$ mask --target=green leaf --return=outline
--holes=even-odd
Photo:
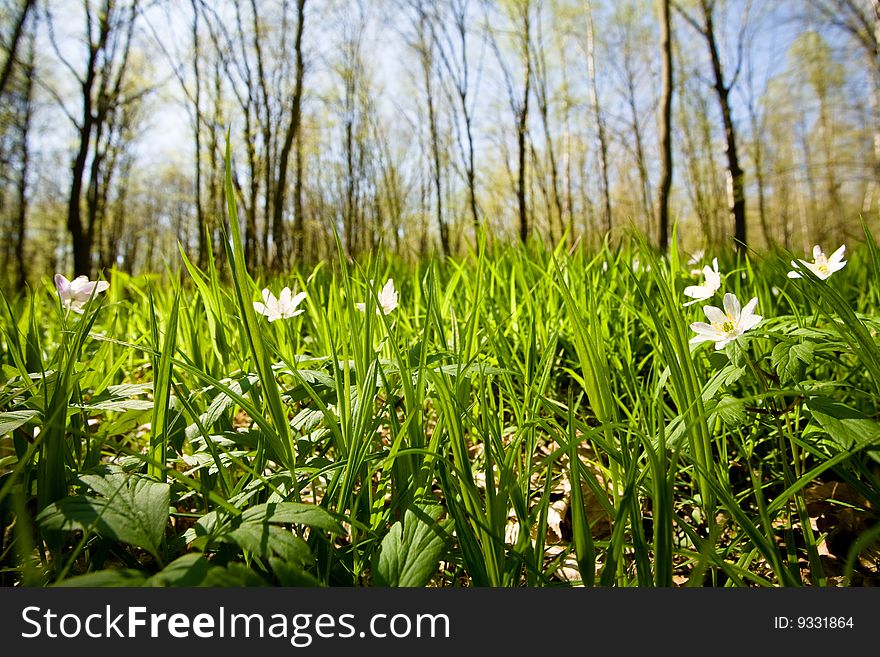
[[[245,523],[257,521],[278,524],[294,524],[307,526],[340,535],[347,535],[345,529],[323,508],[315,505],[291,502],[258,504],[245,510],[240,517],[241,522]]]
[[[170,498],[170,486],[144,477],[114,471],[104,476],[96,475],[83,475],[80,480],[102,496],[78,495],[64,498],[48,506],[37,516],[36,521],[44,529],[69,531],[78,529],[145,549],[158,559],[160,545],[168,519]]]
[[[78,576],[67,578],[55,584],[54,587],[83,587],[87,588],[110,587],[134,587],[141,586],[147,579],[147,575],[140,571],[129,569],[107,569]]]
[[[207,558],[200,554],[192,553],[181,556],[161,571],[144,582],[144,586],[155,587],[226,587],[265,586],[266,582],[248,567],[238,563],[232,563],[225,567],[212,564]]]
[[[775,369],[781,381],[793,381],[798,382],[803,376],[804,368],[813,362],[814,343],[808,341],[802,343],[791,345],[787,343],[778,343],[771,352],[771,363]]]
[[[737,381],[745,372],[745,368],[728,364],[710,379],[704,387],[701,394],[703,400],[708,401],[713,398],[721,388],[731,385]]]
[[[814,418],[829,436],[844,449],[857,449],[875,445],[880,446],[880,423],[868,417],[856,410],[826,398],[814,397],[808,402],[808,406]]]
[[[268,560],[270,565],[281,586],[290,587],[300,586],[317,587],[323,586],[323,583],[314,576],[296,565],[285,561],[284,559],[273,557]]]
[[[278,557],[290,564],[301,566],[313,563],[314,559],[308,546],[302,539],[294,535],[291,530],[265,523],[244,523],[224,536],[223,540],[227,542],[233,542],[243,549],[251,552],[263,558]]]
[[[0,413],[0,436],[10,433],[30,421],[39,416],[39,412],[35,410],[19,410]]]
[[[382,542],[378,560],[374,569],[376,583],[381,586],[402,587],[424,587],[436,571],[441,557],[446,549],[447,535],[443,527],[437,522],[443,510],[438,506],[422,506],[414,510],[407,510],[403,520],[395,523]]]
[[[135,399],[128,399],[126,400],[112,400],[98,401],[93,403],[81,405],[77,405],[77,407],[87,411],[143,411],[152,409],[154,405],[152,401]]]
[[[285,502],[260,504],[246,510],[239,516],[231,518],[215,511],[206,514],[200,518],[192,528],[185,533],[185,539],[197,549],[206,550],[213,544],[219,543],[234,544],[243,550],[267,559],[279,558],[297,569],[314,564],[314,559],[307,544],[290,530],[279,526],[289,524],[302,525],[342,535],[346,533],[343,527],[323,508],[306,504]]]
[[[743,401],[730,395],[724,395],[719,401],[714,410],[723,423],[730,426],[734,426],[741,425],[747,419]]]

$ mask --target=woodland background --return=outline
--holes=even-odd
[[[830,249],[860,233],[860,217],[874,227],[880,194],[880,3],[876,0],[439,0],[211,0],[0,0],[0,221],[3,287],[12,291],[55,271],[91,274],[112,266],[132,274],[179,268],[178,243],[197,264],[222,257],[224,147],[229,130],[246,259],[254,271],[281,272],[335,253],[337,233],[345,253],[354,257],[381,244],[406,259],[462,253],[483,229],[491,240],[600,241],[635,226],[662,250],[674,233],[687,250],[778,246],[805,253],[816,241]]]

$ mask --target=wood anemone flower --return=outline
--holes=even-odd
[[[63,309],[82,314],[88,301],[99,293],[106,291],[110,284],[105,281],[90,281],[87,276],[82,275],[71,281],[61,274],[55,274],[54,281]]]
[[[387,315],[393,311],[398,305],[398,294],[394,287],[393,279],[389,278],[382,289],[377,296],[379,306],[376,310],[376,314],[382,314]],[[364,313],[367,304],[359,301],[356,305],[357,309]]]
[[[792,266],[796,269],[788,272],[788,278],[801,278],[802,274],[798,270],[802,266],[807,268],[816,276],[822,280],[825,280],[845,266],[846,262],[843,258],[845,250],[845,245],[840,246],[831,256],[826,256],[819,245],[813,246],[813,256],[814,260],[811,264],[801,259],[797,262],[791,261]]]
[[[706,265],[703,269],[704,280],[701,285],[689,286],[684,289],[684,295],[693,299],[683,305],[687,306],[713,297],[721,285],[721,276],[719,271],[717,258],[713,258],[713,267]]]
[[[715,350],[720,350],[745,332],[758,325],[763,320],[762,316],[754,314],[758,299],[753,297],[743,308],[735,295],[731,293],[725,293],[723,302],[724,310],[708,305],[702,308],[709,322],[694,322],[689,327],[698,334],[689,340],[691,344],[697,344],[707,341],[715,341]]]
[[[304,312],[302,309],[297,310],[297,306],[306,298],[307,294],[302,292],[293,297],[290,288],[284,287],[277,300],[269,289],[263,289],[262,294],[263,302],[252,302],[256,312],[266,316],[270,322],[280,319],[284,319],[291,318]]]

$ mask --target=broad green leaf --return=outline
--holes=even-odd
[[[82,405],[78,407],[88,411],[142,411],[152,409],[154,405],[152,401],[135,399],[128,399],[126,400],[106,400]]]
[[[808,401],[808,406],[815,419],[830,437],[844,449],[861,448],[868,446],[875,446],[880,447],[880,423],[868,417],[856,410],[826,398],[813,397]]]
[[[167,566],[160,572],[146,580],[143,585],[149,587],[228,587],[265,586],[266,582],[250,569],[240,563],[232,563],[225,567],[212,564],[205,556],[195,553],[190,553],[182,556]]]
[[[30,421],[39,416],[39,412],[35,410],[19,410],[0,413],[0,436],[10,433]]]
[[[294,524],[307,526],[343,536],[348,532],[323,508],[315,505],[291,502],[281,502],[256,505],[245,510],[240,517],[242,524],[257,521],[263,521],[276,524]]]
[[[444,529],[437,521],[443,510],[437,506],[423,506],[417,511],[407,510],[403,520],[395,523],[383,540],[374,572],[376,583],[382,586],[401,587],[424,587],[437,570],[439,561],[446,549],[447,535]]]
[[[107,569],[64,579],[53,586],[58,587],[94,588],[103,587],[134,587],[141,586],[147,579],[147,574],[140,571],[129,569]]]
[[[168,519],[170,498],[170,485],[135,475],[128,475],[114,472],[106,476],[84,475],[81,480],[101,496],[82,495],[70,496],[48,506],[37,516],[36,521],[43,529],[68,531],[78,529],[145,549],[158,558],[160,545]]]
[[[223,537],[225,542],[233,542],[243,549],[251,552],[263,558],[278,557],[293,565],[303,566],[313,563],[314,559],[308,546],[302,539],[293,534],[291,530],[265,523],[244,523]]]
[[[781,381],[799,381],[802,377],[805,366],[810,365],[813,361],[814,344],[810,341],[797,344],[779,343],[773,349],[771,355],[771,362]]]
[[[723,423],[733,426],[740,425],[746,420],[746,414],[742,400],[730,395],[724,395],[718,402],[714,410]]]
[[[302,586],[315,587],[323,586],[322,582],[313,575],[307,572],[295,564],[276,557],[269,558],[270,565],[281,586],[290,587]]]

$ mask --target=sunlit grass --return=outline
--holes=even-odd
[[[683,254],[657,255],[638,236],[598,250],[481,245],[466,257],[407,266],[381,254],[352,263],[345,257],[273,280],[256,279],[245,269],[234,203],[225,269],[197,270],[183,253],[184,279],[134,278],[108,271],[109,290],[91,300],[82,316],[63,309],[50,284],[3,303],[1,445],[4,584],[305,585],[564,586],[573,585],[704,586],[853,585],[876,576],[880,365],[877,304],[878,256],[869,233],[866,245],[848,245],[848,264],[825,281],[806,270],[798,280],[787,277],[792,254],[708,254],[697,270],[717,256],[722,279],[710,298],[687,307],[683,289],[699,282]],[[690,323],[704,321],[703,305],[720,306],[727,291],[744,301],[756,296],[761,322],[721,348],[693,344]],[[253,308],[263,288],[306,293],[301,314],[271,321]],[[383,285],[390,278],[399,297],[395,306]]]

